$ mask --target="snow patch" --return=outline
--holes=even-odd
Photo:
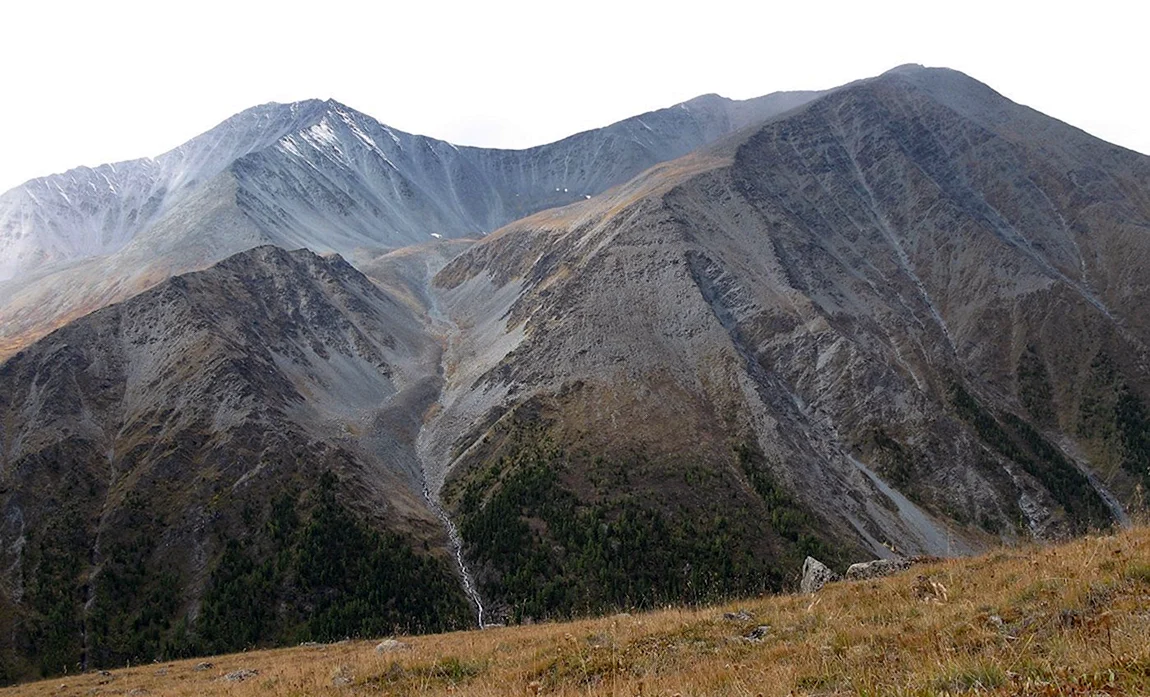
[[[356,121],[340,111],[341,119],[349,128],[356,137],[373,149],[378,151],[378,147],[374,140],[364,132]]]
[[[279,141],[278,146],[283,150],[296,157],[303,158],[302,154],[290,136],[286,136]]]
[[[305,136],[319,143],[325,144],[338,149],[338,138],[326,119],[325,119],[311,127],[304,132]]]

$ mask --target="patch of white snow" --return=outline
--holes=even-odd
[[[302,158],[303,156],[290,136],[286,136],[280,140],[278,144],[281,149],[294,156]]]

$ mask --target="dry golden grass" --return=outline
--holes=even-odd
[[[591,199],[544,210],[513,222],[487,235],[485,239],[498,239],[522,230],[567,231],[583,224],[602,226],[621,213],[648,198],[664,194],[695,176],[731,164],[731,159],[702,152],[696,152],[678,159],[657,164],[625,183],[614,187]]]
[[[900,575],[874,581],[832,584],[814,596],[761,597],[714,608],[663,611],[572,622],[402,638],[410,649],[377,654],[374,640],[217,656],[209,669],[195,670],[198,659],[58,678],[13,688],[0,694],[331,695],[387,694],[532,695],[932,695],[936,694],[1069,695],[1150,695],[1150,528],[1141,527],[1114,536],[1088,538],[1061,546],[1003,549],[981,557],[917,566]],[[233,683],[221,677],[242,668],[259,674]],[[745,639],[760,624],[771,627],[758,642]],[[723,617],[744,609],[751,618]]]

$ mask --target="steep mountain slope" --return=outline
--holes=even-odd
[[[35,180],[0,196],[0,358],[68,320],[134,294],[173,274],[203,268],[235,252],[266,243],[340,253],[350,260],[433,238],[481,234],[530,213],[593,195],[628,179],[657,162],[675,158],[737,129],[808,101],[817,93],[781,93],[739,103],[710,95],[547,145],[518,151],[467,148],[394,130],[335,101],[264,105],[242,113],[156,160],[139,160]]]
[[[0,622],[7,638],[0,659],[10,678],[36,669],[48,673],[193,651],[237,649],[252,643],[387,632],[396,626],[431,629],[467,624],[472,614],[454,576],[442,527],[423,500],[423,479],[413,445],[421,413],[436,396],[428,381],[438,367],[439,347],[425,336],[419,318],[340,259],[263,247],[230,258],[204,272],[177,277],[120,305],[105,308],[50,335],[0,366],[0,518],[3,522]]]
[[[884,555],[886,542],[906,553],[951,553],[981,546],[990,535],[1055,535],[1124,520],[1122,506],[1150,476],[1148,329],[1144,312],[1150,234],[1150,159],[1105,143],[1009,101],[960,73],[911,66],[843,88],[715,148],[653,169],[601,198],[522,220],[477,243],[437,276],[444,306],[462,331],[447,355],[448,379],[440,414],[420,440],[432,481],[443,481],[489,601],[544,612],[576,607],[585,597],[539,596],[534,589],[551,578],[575,579],[588,571],[609,577],[618,566],[652,551],[621,521],[646,516],[668,530],[668,521],[721,520],[727,555],[752,558],[797,554],[816,538],[848,555],[862,548]],[[624,553],[589,562],[584,553],[608,543]],[[677,548],[680,558],[697,566],[697,550]]]
[[[498,150],[464,147],[396,131],[342,105],[332,104],[324,117],[308,129],[280,140],[276,146],[240,159],[233,168],[240,186],[238,203],[278,244],[303,246],[350,255],[361,249],[372,251],[426,241],[431,233],[450,238],[484,233],[528,214],[588,197],[622,183],[656,163],[682,156],[735,130],[809,101],[817,93],[781,93],[739,103],[711,95],[542,146],[521,150]]]
[[[0,281],[17,278],[38,268],[110,253],[121,248],[165,212],[245,154],[262,150],[319,118],[326,106],[317,100],[285,105],[269,104],[249,109],[179,147],[156,158],[127,161],[90,168],[84,167],[30,181],[0,196]]]

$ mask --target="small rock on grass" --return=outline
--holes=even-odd
[[[410,644],[393,639],[385,639],[378,644],[375,648],[376,653],[380,653],[409,650],[411,648]]]
[[[222,679],[228,682],[240,682],[258,676],[259,671],[254,669],[240,669],[226,674]]]
[[[349,666],[345,665],[341,665],[332,675],[332,684],[336,687],[343,687],[352,685],[354,681],[354,676]]]

